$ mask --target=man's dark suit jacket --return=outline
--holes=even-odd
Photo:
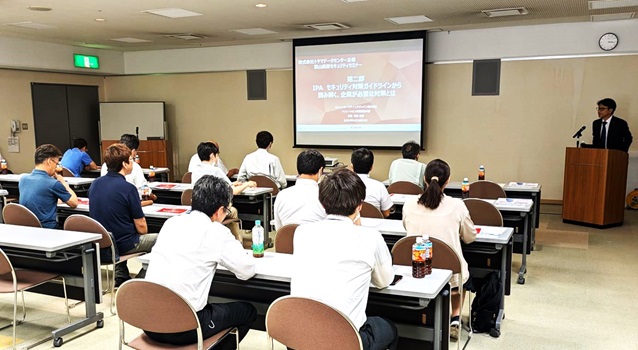
[[[610,122],[606,127],[608,128],[607,139],[607,149],[615,149],[627,152],[631,144],[633,139],[627,123],[626,121],[614,115]],[[600,134],[601,136],[602,119],[596,119],[593,123],[592,127],[593,141],[594,148],[605,148],[605,144],[602,144]]]

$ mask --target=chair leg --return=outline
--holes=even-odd
[[[23,315],[22,318],[17,324],[20,324],[24,322],[26,318],[26,309],[24,295],[24,291],[19,291],[21,292],[22,304]]]
[[[15,350],[16,348],[16,330],[17,324],[16,320],[17,316],[17,291],[14,291],[14,304],[13,315],[13,319],[12,326],[13,324],[12,330],[13,338],[12,349]],[[15,279],[14,282],[15,284]]]
[[[66,312],[67,314],[68,323],[70,324],[71,322],[69,305],[68,300],[67,291],[66,286],[65,279],[62,275],[61,278],[63,286],[64,295]]]
[[[115,264],[112,265],[113,269],[112,278],[108,282],[110,289],[110,294],[111,298],[110,305],[110,311],[112,315],[116,315],[116,312],[114,311],[115,301],[115,294],[114,290],[115,286]],[[107,270],[108,272],[108,267]]]
[[[236,340],[236,349],[239,350],[239,333],[238,328],[236,328],[230,333],[234,333]]]

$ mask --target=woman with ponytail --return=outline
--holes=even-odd
[[[403,208],[403,222],[408,235],[419,235],[427,234],[443,241],[453,248],[461,261],[463,274],[463,285],[469,280],[468,267],[462,253],[460,239],[469,244],[475,240],[476,231],[468,210],[461,199],[449,197],[444,194],[444,188],[449,183],[450,173],[449,165],[444,160],[436,159],[427,164],[425,172],[426,189],[420,197],[411,201],[406,201]],[[461,295],[458,290],[458,275],[454,275],[449,283],[453,286],[452,303],[451,337],[458,339],[458,333]],[[436,260],[436,251],[432,257]]]

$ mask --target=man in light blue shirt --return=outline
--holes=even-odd
[[[96,164],[87,153],[87,141],[82,138],[76,138],[73,142],[73,148],[66,151],[62,159],[61,164],[64,168],[68,169],[75,177],[80,177],[81,172],[84,170],[93,170],[98,169]]]

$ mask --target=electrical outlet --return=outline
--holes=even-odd
[[[22,129],[24,130],[28,130],[28,123],[22,123]]]

